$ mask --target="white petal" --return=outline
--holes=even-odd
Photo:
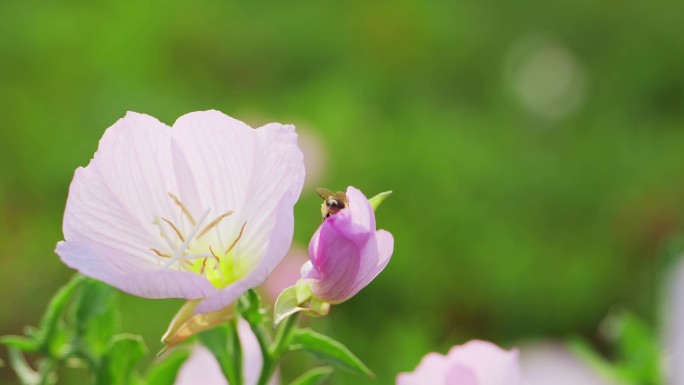
[[[173,136],[192,172],[202,204],[211,208],[215,214],[232,210],[233,214],[219,224],[222,234],[237,234],[242,225],[246,223],[243,235],[235,247],[234,254],[251,272],[248,277],[225,288],[221,295],[203,302],[198,306],[197,311],[202,312],[226,306],[240,294],[235,289],[244,285],[248,288],[260,285],[280,262],[289,248],[294,228],[293,207],[300,194],[304,179],[303,156],[297,145],[297,137],[293,126],[270,124],[256,130],[215,110],[188,114],[178,119],[173,127]]]
[[[242,214],[239,210],[243,207],[255,162],[257,139],[252,129],[245,124],[217,111],[192,112],[179,118],[174,124],[172,130],[175,143],[182,152],[196,184],[199,197],[198,205],[203,207],[194,210],[200,212],[210,207],[214,216],[231,210],[235,213],[221,223],[223,232],[236,234],[244,222],[240,222]]]
[[[133,271],[127,259],[122,257],[120,252],[103,245],[93,244],[87,241],[67,241],[58,243],[56,251],[64,263],[85,275],[101,280],[121,290],[134,295],[149,298],[176,298],[193,299],[204,298],[216,292],[215,288],[202,277],[194,273],[171,270],[143,270]]]
[[[260,153],[254,168],[252,178],[243,210],[247,222],[244,239],[239,242],[236,249],[237,255],[256,259],[261,267],[261,282],[265,281],[267,277],[280,262],[287,252],[291,243],[294,230],[294,219],[293,208],[300,195],[304,181],[304,169],[303,156],[297,144],[297,136],[292,125],[285,126],[273,123],[262,127],[256,130],[260,143]]]
[[[230,285],[223,289],[218,293],[200,303],[196,308],[196,312],[201,313],[206,312],[215,311],[227,306],[242,295],[247,290],[263,284],[271,273],[280,262],[289,248],[292,239],[294,224],[294,219],[292,213],[292,206],[284,205],[280,205],[273,219],[273,227],[277,230],[271,232],[270,238],[267,238],[264,244],[264,250],[259,251],[264,254],[261,260],[248,275],[247,277]],[[288,202],[290,198],[286,196],[282,199]]]
[[[167,193],[177,190],[175,177],[172,168],[170,128],[150,116],[133,113],[129,113],[105,132],[93,159],[87,167],[77,169],[70,188],[64,219],[63,231],[67,241],[87,241],[120,251],[121,265],[125,265],[132,271],[156,267],[156,258],[149,248],[162,246],[156,228],[152,222],[156,217],[174,212],[173,203]]]

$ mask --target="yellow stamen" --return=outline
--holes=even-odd
[[[194,218],[191,214],[190,212],[184,204],[180,201],[178,197],[173,194],[169,192],[168,194],[175,204],[179,206],[184,214],[186,215],[192,224],[193,226],[197,223],[196,222]]]
[[[169,220],[165,218],[162,217],[161,219],[167,223],[174,231],[181,241],[182,242],[186,241],[185,240],[179,229]]]
[[[215,219],[204,228],[197,237],[197,239],[201,238],[204,235],[210,230],[221,222],[221,220],[229,216],[234,212],[231,210],[221,215]]]
[[[225,254],[228,254],[235,246],[240,239],[242,235],[246,225],[246,221],[242,226],[240,231],[237,237],[232,243],[228,249],[226,250]]]
[[[170,258],[172,257],[168,255],[163,253],[160,251],[154,248],[150,249],[152,251],[158,256],[164,258]]]

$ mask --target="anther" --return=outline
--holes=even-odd
[[[170,198],[174,201],[174,203],[180,207],[182,211],[188,218],[194,227],[196,223],[195,219],[185,205],[181,202],[177,196],[172,193],[169,192],[168,194]]]
[[[170,258],[172,257],[168,255],[163,253],[160,251],[154,248],[150,249],[152,251],[158,256],[164,258]]]
[[[210,230],[214,227],[218,225],[223,219],[231,215],[234,211],[230,210],[229,211],[221,215],[215,219],[210,223],[201,231],[197,237],[197,239],[201,238],[204,235]]]
[[[182,242],[186,241],[185,240],[179,229],[169,220],[165,218],[161,217],[161,221],[162,220],[168,224],[174,231],[181,241]]]
[[[236,245],[242,236],[246,225],[246,221],[242,226],[238,235],[236,238],[229,247],[224,254],[228,254]]]

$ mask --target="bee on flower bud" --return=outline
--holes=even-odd
[[[337,213],[348,205],[348,200],[345,192],[338,191],[336,193],[328,189],[324,188],[317,188],[316,191],[319,196],[324,200],[323,204],[321,206],[321,212],[324,219],[329,217]]]

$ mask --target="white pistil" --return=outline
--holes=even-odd
[[[193,254],[188,251],[192,242],[201,238],[212,230],[216,230],[216,241],[218,241],[219,250],[225,250],[222,255],[226,255],[230,253],[241,238],[245,229],[246,223],[242,225],[237,236],[226,249],[218,225],[226,218],[232,214],[232,210],[227,211],[208,223],[206,226],[202,227],[211,210],[207,209],[198,220],[194,219],[185,205],[174,195],[169,193],[170,198],[181,208],[181,228],[177,227],[172,221],[163,217],[156,217],[153,222],[159,229],[160,234],[170,248],[170,253],[165,253],[156,249],[151,249],[157,257],[157,261],[162,269],[168,269],[177,263],[178,270],[186,269],[192,270],[194,266],[193,260],[202,260],[198,273],[206,278],[208,260],[213,258],[214,262],[213,270],[218,272],[219,279],[224,280],[224,274],[221,268],[221,259],[215,252],[212,245],[208,245],[209,251]],[[184,226],[182,221],[187,218],[191,222],[193,227],[186,237],[181,230]],[[236,269],[237,261],[235,257],[232,258],[233,269]],[[181,246],[176,246],[180,240]],[[168,229],[173,230],[171,234]]]
[[[162,269],[166,269],[177,262],[183,260],[199,259],[212,256],[211,253],[185,254],[186,251],[190,244],[197,234],[203,222],[205,221],[211,210],[207,209],[195,224],[190,232],[178,250],[172,246],[171,247],[173,255],[167,262],[162,265]],[[171,244],[170,240],[166,234],[162,230],[162,236]]]
[[[162,237],[164,239],[174,255],[176,254],[176,248],[174,243],[169,236],[165,230],[159,218],[156,218],[153,222],[153,224],[157,225],[160,231],[160,234]]]

